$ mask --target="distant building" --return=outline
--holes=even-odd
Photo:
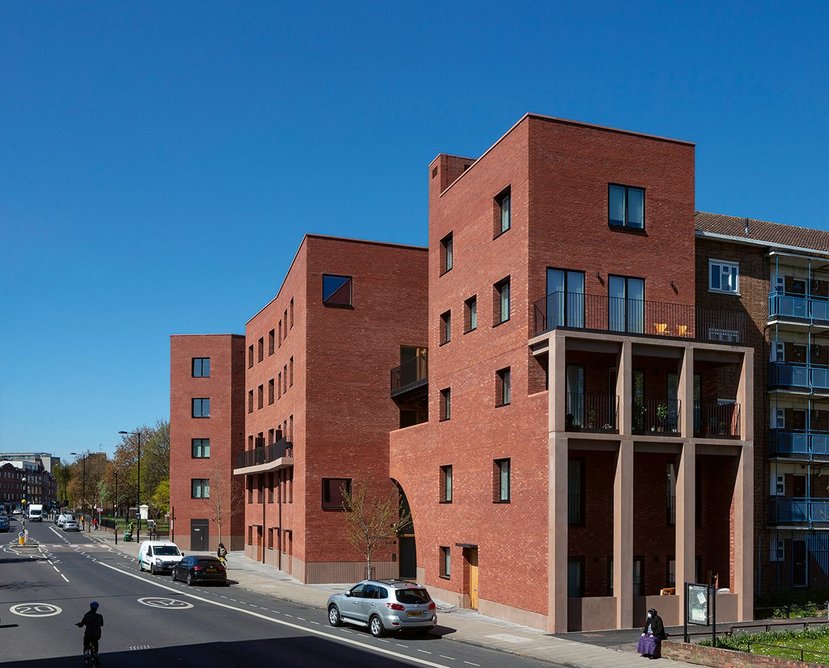
[[[9,509],[22,508],[24,498],[27,503],[35,503],[50,505],[57,502],[57,483],[55,477],[43,466],[44,458],[52,467],[59,458],[42,453],[31,454],[27,453],[0,453],[0,502]]]

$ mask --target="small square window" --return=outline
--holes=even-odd
[[[739,294],[739,263],[709,259],[709,291],[732,294]]]
[[[453,494],[453,469],[452,465],[440,466],[440,503],[451,503]]]
[[[345,495],[351,495],[351,479],[345,478],[322,478],[322,508],[325,510],[344,510],[344,505]]]
[[[496,208],[496,214],[495,237],[499,236],[511,228],[511,189],[507,188],[495,198]]]
[[[464,302],[464,332],[467,333],[477,329],[477,296],[472,296]]]
[[[496,372],[496,406],[503,406],[511,404],[511,369],[507,367]]]
[[[206,499],[210,497],[209,479],[191,479],[191,498],[200,499]]]
[[[506,277],[494,285],[494,301],[495,299],[494,310],[495,318],[494,325],[498,325],[508,321],[510,319],[511,307],[510,282],[510,277]]]
[[[322,296],[324,305],[332,307],[352,307],[352,277],[335,275],[323,274],[323,292]]]
[[[206,418],[210,416],[210,398],[192,398],[192,418]]]
[[[441,275],[449,271],[453,268],[453,236],[451,232],[441,240],[441,264],[440,271]]]
[[[192,358],[192,377],[210,377],[210,357],[206,358]]]
[[[448,343],[451,339],[451,311],[447,311],[440,315],[440,345]]]
[[[447,546],[440,546],[439,550],[440,566],[440,577],[448,580],[451,576],[451,549]]]
[[[611,227],[624,228],[639,230],[644,230],[645,202],[645,191],[641,188],[612,184],[608,185],[608,222]]]
[[[511,499],[511,471],[510,458],[494,460],[493,465],[494,483],[493,487],[494,495],[494,502],[499,503],[508,503]]]
[[[191,458],[210,458],[210,439],[205,439],[199,438],[197,439],[191,439]]]
[[[451,419],[451,388],[445,388],[440,391],[440,421],[445,421]]]

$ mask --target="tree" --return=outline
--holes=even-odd
[[[160,512],[167,512],[152,502],[160,484],[165,480],[169,481],[169,460],[170,456],[169,421],[159,420],[154,427],[142,426],[133,430],[133,433],[123,434],[121,443],[117,446],[112,464],[106,478],[106,486],[109,498],[115,497],[109,490],[114,490],[114,472],[118,470],[118,501],[126,501],[130,507],[139,500],[152,506],[156,514]],[[141,495],[138,489],[138,450],[139,438],[136,434],[140,434],[141,457],[140,461],[141,471],[140,481]],[[147,496],[149,489],[152,498]]]
[[[369,493],[368,487],[364,482],[357,483],[350,489],[344,485],[341,489],[348,541],[362,554],[366,561],[366,577],[373,577],[373,557],[377,549],[396,539],[402,531],[411,524],[411,516],[402,506],[398,490],[394,487],[386,493]]]
[[[230,523],[232,515],[243,505],[243,488],[241,482],[233,476],[228,476],[226,471],[219,463],[218,459],[214,459],[211,473],[208,501],[212,516],[211,520],[217,523],[218,542],[223,542],[222,528]]]
[[[150,500],[150,504],[156,516],[157,517],[163,514],[167,514],[169,510],[170,492],[170,482],[168,477],[158,484]]]

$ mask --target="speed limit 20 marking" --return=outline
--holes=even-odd
[[[137,599],[139,603],[150,607],[173,610],[182,610],[195,607],[191,603],[172,598],[160,597],[145,597]]]
[[[62,609],[56,605],[45,603],[22,603],[10,607],[10,612],[16,615],[30,617],[48,617],[61,614]]]

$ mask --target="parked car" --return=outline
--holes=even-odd
[[[65,519],[62,525],[62,528],[65,532],[70,531],[80,531],[79,523],[73,517],[69,519]]]
[[[204,555],[188,555],[172,567],[172,577],[173,581],[183,579],[188,586],[200,582],[214,582],[223,585],[228,585],[225,567],[216,556]]]
[[[3,513],[0,517],[0,531],[6,532],[10,530],[10,522],[8,516]]]
[[[425,587],[404,580],[364,580],[346,592],[333,594],[329,597],[327,605],[329,623],[333,626],[339,626],[343,623],[365,626],[374,637],[381,637],[387,632],[407,630],[430,631],[437,623],[436,606]]]
[[[175,543],[168,541],[162,541],[146,540],[141,543],[138,556],[139,571],[149,570],[153,574],[162,571],[170,571],[180,561],[184,555]]]
[[[62,513],[58,516],[57,523],[57,527],[63,528],[65,521],[70,519],[77,521],[75,515],[71,513]]]

